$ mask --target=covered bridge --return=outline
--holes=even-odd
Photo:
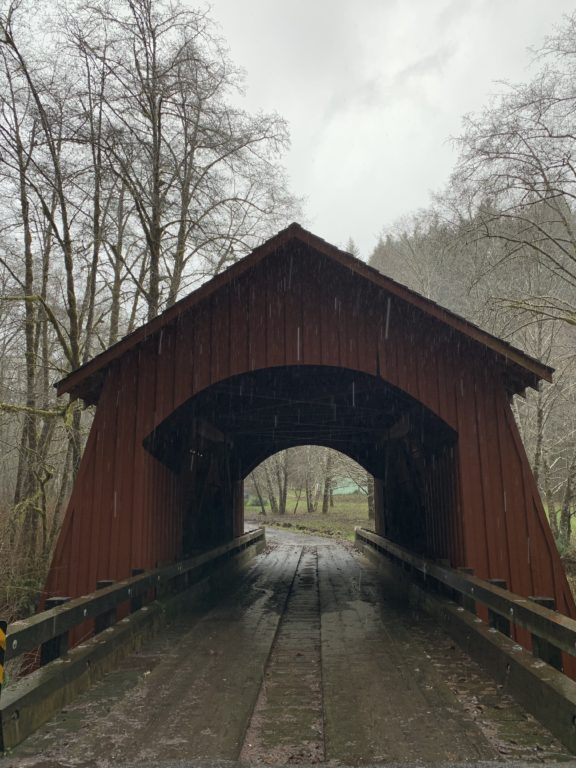
[[[47,587],[49,593],[74,596],[94,590],[97,580],[126,578],[135,567],[147,569],[241,534],[243,527],[243,480],[255,466],[281,448],[316,443],[343,451],[375,476],[376,532],[418,553],[475,569],[479,577],[505,579],[510,589],[521,594],[554,596],[558,610],[575,616],[574,604],[510,407],[511,396],[551,378],[551,369],[293,224],[206,284],[60,382],[57,391],[98,407],[57,545]]]

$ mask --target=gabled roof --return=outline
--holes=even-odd
[[[73,398],[82,398],[89,403],[97,402],[105,372],[109,365],[133,348],[151,337],[173,322],[181,315],[254,267],[269,255],[293,241],[302,243],[400,299],[500,356],[510,375],[511,390],[518,392],[529,386],[536,387],[541,378],[550,382],[554,370],[497,337],[490,334],[463,318],[377,271],[352,255],[339,249],[306,230],[297,223],[293,223],[257,248],[248,255],[173,305],[157,317],[140,327],[55,384],[59,395],[67,393]]]

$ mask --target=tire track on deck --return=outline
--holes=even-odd
[[[318,581],[318,556],[316,547],[305,547],[303,551],[270,654],[262,686],[240,756],[242,762],[274,764],[299,763],[316,763],[324,760],[323,710],[321,668],[320,608]]]

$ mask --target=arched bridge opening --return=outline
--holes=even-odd
[[[245,530],[252,530],[265,524],[268,536],[271,528],[294,528],[299,532],[355,540],[355,531],[357,527],[374,532],[374,477],[368,470],[342,451],[315,444],[308,444],[281,450],[261,462],[244,480],[244,506]]]
[[[180,477],[183,490],[183,553],[228,539],[243,530],[243,480],[264,460],[280,450],[310,444],[321,445],[345,453],[375,477],[375,530],[394,541],[426,556],[458,561],[462,558],[458,510],[457,433],[422,404],[383,380],[358,371],[328,366],[285,366],[246,373],[212,385],[182,405],[145,438],[144,446],[159,461]]]
[[[313,442],[345,451],[375,476],[376,531],[411,550],[474,570],[479,578],[504,580],[516,594],[553,596],[558,610],[575,616],[576,609],[511,409],[511,398],[552,375],[551,369],[425,298],[409,290],[294,224],[58,384],[58,391],[98,407],[62,527],[46,587],[47,594],[74,596],[92,591],[99,580],[127,578],[133,569],[146,569],[177,560],[188,552],[241,534],[243,518],[242,481],[254,466],[279,449]]]

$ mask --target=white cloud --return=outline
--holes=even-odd
[[[479,109],[498,88],[494,81],[526,79],[530,57],[525,48],[537,44],[573,7],[572,0],[427,0],[294,0],[288,3],[279,0],[214,0],[211,15],[220,22],[235,62],[247,69],[247,109],[276,110],[290,121],[293,145],[287,164],[295,192],[307,198],[309,226],[324,238],[341,245],[352,235],[365,255],[369,254],[383,225],[427,203],[429,192],[444,184],[455,158],[448,138],[458,133],[462,114]]]

